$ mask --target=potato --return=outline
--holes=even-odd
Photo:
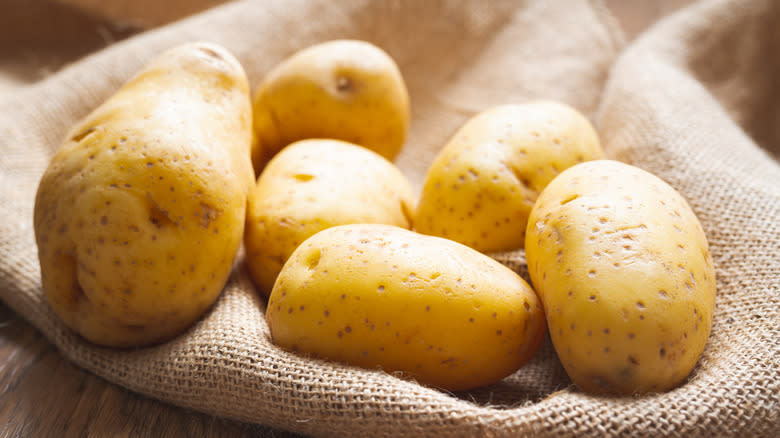
[[[249,198],[245,239],[248,267],[255,282],[266,297],[270,294],[275,280],[284,263],[300,243],[317,232],[336,225],[355,223],[381,223],[411,228],[410,213],[413,203],[412,191],[405,177],[394,165],[374,152],[353,144],[336,140],[312,139],[299,141],[282,150],[265,168]]]
[[[523,246],[527,218],[539,192],[561,171],[579,162],[601,158],[602,152],[597,135],[588,120],[573,108],[560,103],[542,101],[526,104],[502,105],[480,113],[465,124],[438,154],[427,174],[414,219],[416,231],[451,239],[483,252],[493,252],[517,249]]]
[[[395,157],[406,139],[409,123],[409,96],[399,69],[391,57],[379,48],[367,42],[348,40],[336,40],[312,46],[296,53],[269,72],[257,89],[253,103],[255,133],[257,141],[252,152],[254,166],[258,172],[267,161],[283,147],[295,141],[310,138],[333,138],[355,143],[375,151],[390,161]]]
[[[329,228],[314,235],[298,247],[284,266],[270,296],[266,314],[273,341],[285,349],[369,368],[379,367],[389,372],[400,371],[424,384],[449,390],[465,390],[494,382],[514,372],[533,356],[545,333],[544,318],[540,303],[533,290],[515,273],[489,257],[449,240],[419,234],[389,225],[355,224]]]
[[[121,347],[149,345],[166,340],[185,330],[211,306],[225,284],[242,237],[247,195],[254,181],[250,160],[251,130],[251,105],[246,76],[233,55],[213,44],[197,43],[181,46],[161,54],[116,93],[71,130],[40,180],[34,208],[34,226],[39,253],[42,286],[49,303],[65,324],[93,343]]]
[[[629,165],[607,160],[600,160],[573,166],[554,179],[540,195],[529,219],[525,249],[531,279],[542,300],[554,347],[568,374],[576,385],[589,392],[626,394],[664,391],[674,387],[686,378],[702,353],[710,332],[715,296],[715,275],[706,237],[694,213],[680,194],[654,175]]]

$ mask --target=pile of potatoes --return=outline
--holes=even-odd
[[[701,355],[709,334],[714,306],[715,276],[705,234],[685,199],[659,178],[632,166],[604,159],[598,136],[586,117],[563,103],[545,101],[496,106],[474,116],[444,145],[428,171],[419,199],[392,160],[405,143],[409,127],[409,96],[399,69],[388,54],[366,42],[342,40],[323,43],[298,52],[268,73],[250,100],[249,84],[238,61],[222,47],[205,43],[186,44],[163,53],[70,131],[40,182],[33,211],[44,295],[64,323],[90,342],[113,347],[139,347],[164,342],[184,332],[208,310],[223,289],[242,243],[245,249],[247,266],[259,292],[267,298],[266,318],[275,344],[308,356],[394,372],[433,387],[457,391],[489,384],[513,373],[532,358],[548,331],[558,356],[575,385],[589,392],[624,394],[669,390],[685,379]],[[524,248],[533,287],[486,253]]]

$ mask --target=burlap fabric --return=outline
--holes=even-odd
[[[773,436],[780,428],[780,337],[778,333],[780,298],[780,168],[766,150],[777,152],[780,139],[778,81],[780,69],[780,3],[772,0],[723,0],[696,5],[659,24],[622,53],[620,34],[601,4],[595,1],[278,1],[233,3],[110,46],[41,81],[0,96],[0,266],[0,298],[39,329],[69,360],[109,381],[154,398],[222,416],[320,436],[602,436],[606,435]],[[215,307],[188,332],[163,346],[127,351],[92,347],[65,329],[43,300],[32,226],[32,204],[38,180],[68,127],[107,97],[150,58],[173,45],[193,40],[209,40],[225,45],[243,62],[252,83],[292,51],[319,41],[344,37],[365,39],[384,47],[397,61],[409,85],[413,111],[411,136],[397,162],[418,189],[427,165],[456,128],[470,116],[491,105],[540,98],[562,99],[595,119],[609,155],[651,171],[671,183],[690,201],[709,238],[718,276],[718,295],[712,335],[703,357],[686,383],[669,393],[626,398],[594,397],[572,387],[548,342],[530,364],[498,384],[464,394],[448,394],[385,374],[296,356],[272,346],[263,317],[264,303],[255,293],[241,261]],[[521,253],[496,255],[514,269],[524,270]]]

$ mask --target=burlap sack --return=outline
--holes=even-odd
[[[162,1],[154,0],[53,0],[60,3],[82,9],[93,15],[97,16],[115,23],[146,28],[161,25],[223,3],[230,0],[168,0]]]
[[[620,56],[605,89],[609,70],[621,47],[619,34],[600,3],[581,1],[299,1],[236,2],[115,45],[81,61],[43,81],[0,98],[0,245],[0,298],[39,329],[71,361],[112,382],[154,398],[222,416],[320,436],[595,436],[610,435],[771,436],[780,429],[778,398],[778,307],[780,303],[780,210],[780,168],[757,144],[776,151],[780,143],[774,78],[778,77],[780,2],[727,0],[697,5],[660,24]],[[100,103],[154,55],[171,46],[197,38],[226,45],[242,62],[254,84],[270,67],[296,49],[319,41],[343,37],[367,39],[383,47],[397,60],[409,86],[413,108],[411,137],[397,162],[418,188],[426,166],[455,129],[474,113],[492,105],[543,97],[567,101],[597,120],[608,154],[654,172],[671,183],[690,201],[709,237],[718,275],[718,299],[712,335],[705,354],[687,382],[669,393],[632,398],[595,397],[580,392],[570,384],[548,341],[530,364],[501,383],[465,394],[447,394],[384,374],[300,357],[272,346],[263,317],[264,302],[255,294],[241,261],[216,306],[190,331],[163,346],[127,351],[100,348],[87,344],[63,327],[43,300],[31,218],[36,183],[69,126]],[[522,254],[501,254],[498,258],[522,272]]]

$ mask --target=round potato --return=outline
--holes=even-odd
[[[67,325],[93,343],[122,347],[147,345],[165,341],[186,329],[212,305],[225,283],[242,238],[247,195],[255,179],[250,162],[251,110],[247,79],[237,60],[222,48],[212,44],[198,43],[181,46],[161,54],[110,98],[71,130],[40,181],[34,207],[34,226],[40,259],[42,287],[52,308]]]
[[[588,120],[574,109],[561,103],[543,101],[534,103],[498,106],[479,114],[467,122],[439,153],[428,171],[414,219],[416,231],[451,239],[483,252],[494,252],[522,248],[528,216],[539,192],[561,171],[579,162],[601,158],[602,152],[597,135]]]
[[[692,370],[703,350],[710,332],[715,296],[715,275],[706,237],[696,217],[682,196],[660,179],[635,167],[613,161],[601,160],[573,166],[553,180],[541,194],[530,216],[525,248],[531,279],[542,300],[553,343],[560,359],[573,382],[586,391],[626,394],[669,390],[679,384]]]
[[[297,52],[270,71],[259,86],[254,98],[253,105],[256,142],[253,147],[252,158],[257,173],[281,148],[295,141],[310,138],[333,138],[355,143],[375,151],[390,161],[395,157],[405,141],[409,125],[409,96],[399,69],[391,57],[381,49],[367,42],[351,40],[336,40],[315,45]]]
[[[515,273],[487,256],[449,240],[419,234],[390,225],[338,225],[316,234],[299,246],[285,265],[271,293],[266,314],[274,342],[286,349],[365,367],[397,371],[422,383],[449,390],[464,390],[492,383],[514,372],[533,356],[546,332],[541,304],[532,289]]]
[[[409,212],[413,203],[412,191],[405,177],[394,165],[376,153],[356,145],[336,140],[312,139],[297,142],[284,149],[265,168],[249,198],[245,239],[248,267],[255,282],[266,297],[270,294],[276,278],[284,263],[300,243],[317,232],[336,225],[356,223],[379,223],[411,228]]]

